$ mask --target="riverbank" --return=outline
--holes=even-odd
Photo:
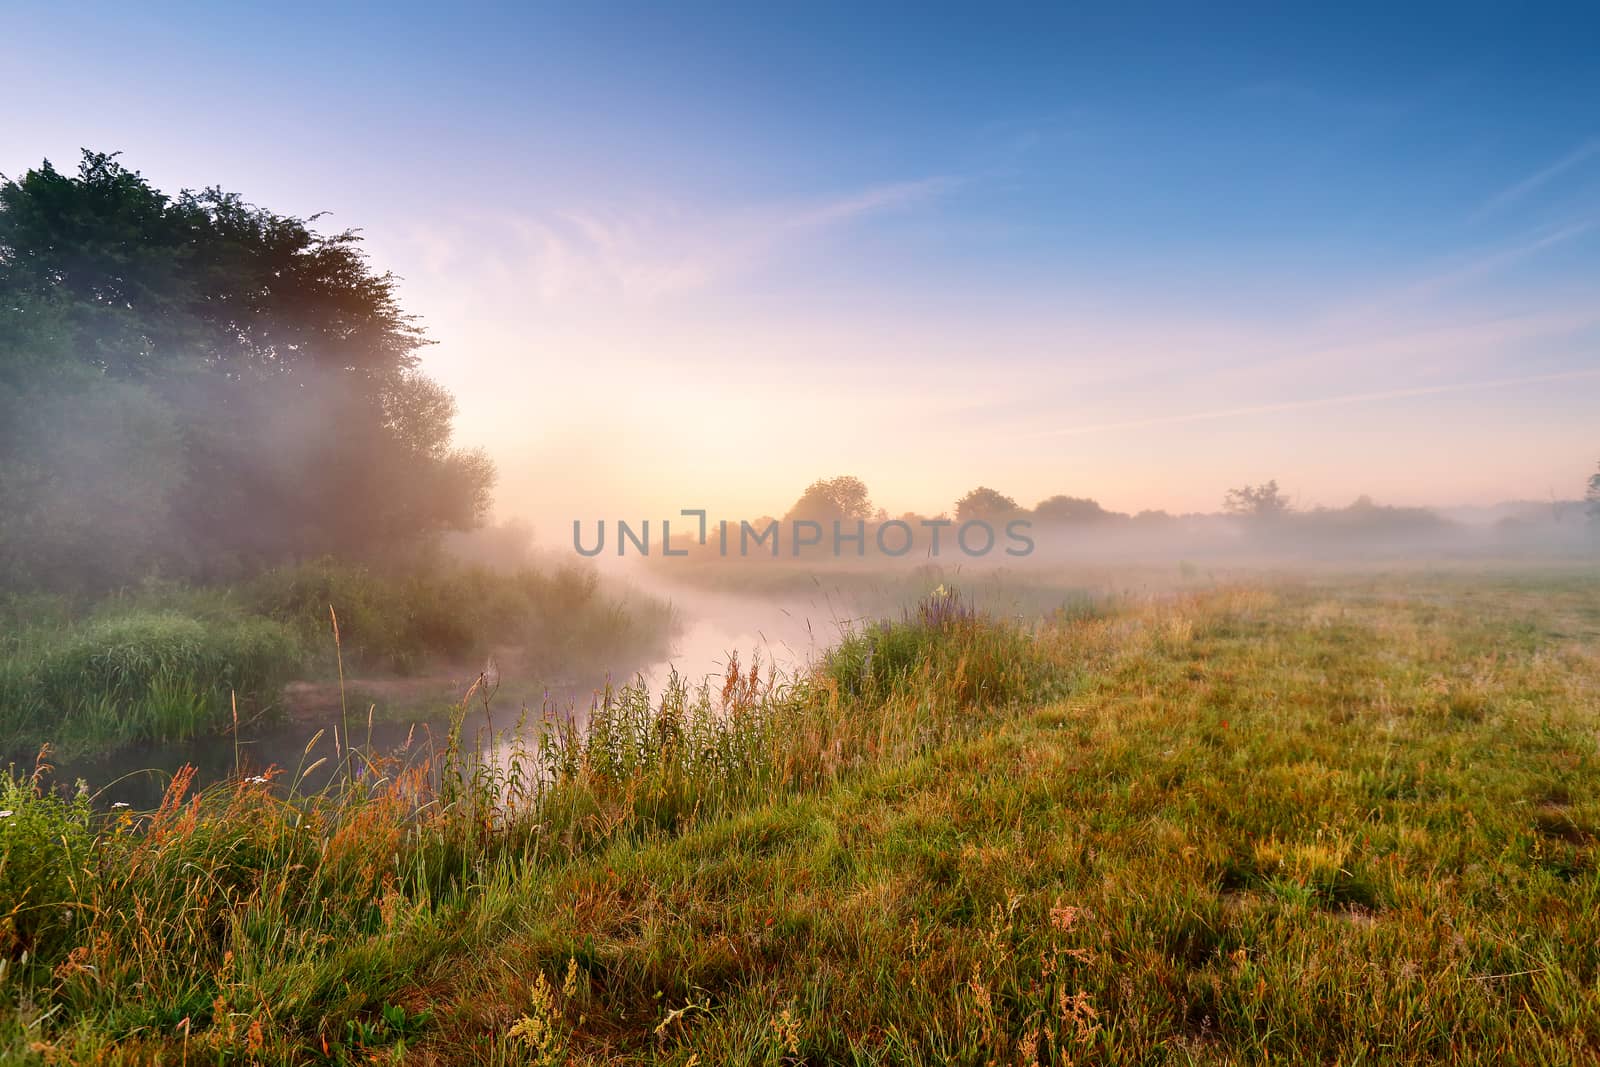
[[[27,761],[47,742],[59,758],[100,758],[236,733],[244,723],[247,739],[261,732],[258,726],[366,718],[370,707],[381,717],[438,718],[491,659],[507,668],[505,677],[536,693],[579,672],[585,681],[661,658],[668,650],[674,623],[670,605],[576,567],[502,571],[433,559],[381,569],[323,561],[274,570],[237,585],[204,587],[155,583],[83,603],[57,597],[21,597],[0,606],[0,754]]]
[[[623,694],[582,729],[552,733],[523,757],[441,792],[386,762],[338,794],[283,800],[248,781],[171,799],[156,812],[104,817],[9,787],[3,899],[22,901],[6,923],[4,994],[18,1011],[0,1032],[15,1054],[60,1062],[228,1059],[274,1062],[740,1062],[1063,1063],[1302,1061],[1589,1062],[1600,1048],[1595,846],[1600,824],[1594,709],[1600,686],[1600,579],[1589,573],[1316,579],[1133,601],[1036,628],[978,617],[939,597],[898,625],[862,632],[791,687],[739,672],[714,693]]]

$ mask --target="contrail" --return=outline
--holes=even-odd
[[[1582,162],[1600,150],[1600,138],[1591,138],[1559,160],[1536,173],[1503,190],[1483,203],[1469,218],[1468,222],[1475,222],[1484,216],[1538,188],[1572,167]]]
[[[1600,368],[1568,372],[1343,395],[1274,403],[1144,419],[1061,428],[1036,432],[1033,436],[1065,436],[1112,430],[1131,429],[1281,412],[1365,402],[1390,400],[1455,392],[1594,378],[1600,377]]]

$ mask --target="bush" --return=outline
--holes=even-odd
[[[312,656],[331,663],[334,651],[329,605],[337,612],[344,654],[348,662],[357,663],[404,658],[403,622],[397,597],[363,567],[343,565],[327,559],[270,571],[251,582],[242,593],[250,609],[292,628]]]
[[[324,560],[269,572],[248,586],[246,597],[252,609],[292,627],[320,664],[331,668],[335,653],[329,610],[331,604],[339,623],[339,650],[347,667],[418,671],[431,656],[453,659],[484,655],[497,645],[523,646],[542,667],[553,667],[586,656],[605,658],[660,646],[671,626],[668,606],[651,601],[623,602],[605,595],[596,572],[565,566],[550,572],[527,569],[507,574],[479,566],[435,561],[382,571]]]
[[[67,905],[77,900],[72,878],[90,856],[94,837],[90,826],[91,814],[88,798],[80,796],[69,801],[37,790],[32,782],[8,770],[0,774],[0,959],[14,959],[22,951],[47,958],[57,955],[57,944],[68,935],[76,917]]]

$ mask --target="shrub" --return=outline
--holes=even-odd
[[[0,773],[0,959],[14,958],[22,951],[47,958],[58,955],[58,944],[69,935],[75,916],[69,905],[77,899],[72,879],[90,855],[94,837],[90,824],[91,812],[88,799],[80,795],[71,800],[37,790],[30,779],[20,778],[9,770]]]
[[[323,667],[331,666],[335,653],[329,618],[330,604],[338,617],[341,654],[347,667],[389,669],[406,672],[420,669],[431,656],[453,659],[484,655],[495,645],[523,645],[541,666],[567,665],[588,655],[605,659],[660,647],[670,630],[670,610],[665,604],[642,598],[625,602],[606,594],[595,571],[573,567],[500,573],[480,566],[431,561],[383,571],[323,560],[268,572],[249,586],[245,594],[251,608],[293,628]]]

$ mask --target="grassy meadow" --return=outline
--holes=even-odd
[[[37,789],[25,766],[0,781],[0,1049],[16,1063],[660,1063],[664,1064],[1591,1063],[1600,1055],[1600,721],[1600,574],[1572,569],[1256,579],[1172,595],[1126,598],[1028,623],[990,618],[946,589],[889,623],[861,628],[804,677],[784,679],[744,666],[713,687],[615,692],[581,725],[549,723],[493,766],[473,765],[452,742],[397,758],[309,741],[301,768],[190,793],[181,772],[157,811],[110,810]],[[293,781],[324,758],[360,768],[335,790],[303,795]]]

